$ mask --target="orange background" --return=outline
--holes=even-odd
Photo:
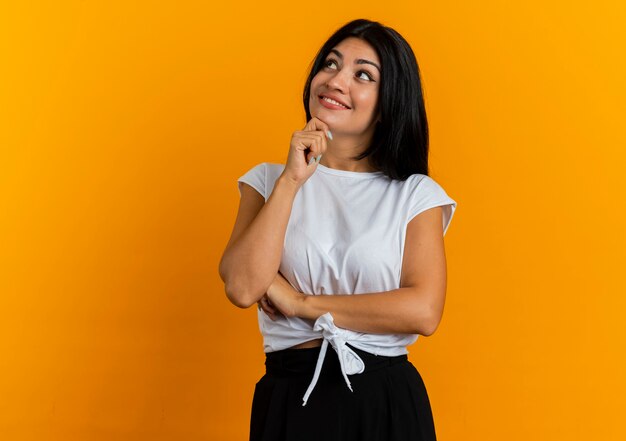
[[[355,18],[372,18],[397,29],[412,45],[422,70],[431,134],[431,174],[460,205],[446,237],[449,291],[443,320],[436,333],[409,347],[411,359],[426,381],[440,440],[626,440],[623,416],[626,405],[626,288],[623,277],[626,256],[624,154],[626,9],[621,2],[393,2],[232,2],[219,10],[205,2],[12,2],[0,4],[0,440],[246,440],[253,387],[264,371],[262,345],[254,308],[241,311],[227,301],[217,268],[238,208],[237,178],[258,162],[284,162],[292,132],[305,126],[301,97],[308,65],[323,42],[335,29]]]

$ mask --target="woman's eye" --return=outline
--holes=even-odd
[[[366,71],[360,71],[359,74],[360,74],[359,76],[360,78],[360,75],[364,74],[368,77],[366,79],[370,81],[373,81],[373,79],[370,74]],[[330,67],[330,64],[336,64],[335,60],[331,59],[327,59],[325,63],[325,67]]]

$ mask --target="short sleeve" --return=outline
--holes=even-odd
[[[457,204],[456,201],[449,197],[443,188],[437,182],[427,175],[422,177],[412,190],[410,197],[408,222],[416,216],[426,210],[438,206],[442,206],[443,222],[443,234],[445,235],[456,209]]]
[[[238,184],[238,190],[241,197],[241,187],[239,182],[243,182],[251,186],[265,198],[266,180],[266,163],[260,163],[249,170],[237,180]]]

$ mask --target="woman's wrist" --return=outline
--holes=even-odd
[[[314,320],[318,318],[321,314],[317,314],[315,306],[315,297],[317,296],[311,295],[303,294],[299,302],[298,307],[297,316],[306,319],[310,319]]]
[[[296,182],[283,174],[281,174],[277,179],[275,185],[280,187],[289,189],[289,191],[293,192],[294,196],[297,193],[301,185]]]

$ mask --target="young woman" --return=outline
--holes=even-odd
[[[443,239],[457,205],[428,174],[428,130],[418,65],[410,46],[395,30],[370,20],[358,19],[344,25],[329,38],[316,56],[303,92],[307,126],[293,133],[286,164],[260,163],[239,178],[240,205],[233,232],[219,265],[229,301],[244,309],[258,303],[258,321],[264,340],[266,373],[255,385],[250,426],[250,441],[381,441],[436,440],[431,406],[422,378],[407,356],[407,348],[421,335],[432,335],[442,318],[446,288],[446,263]]]

